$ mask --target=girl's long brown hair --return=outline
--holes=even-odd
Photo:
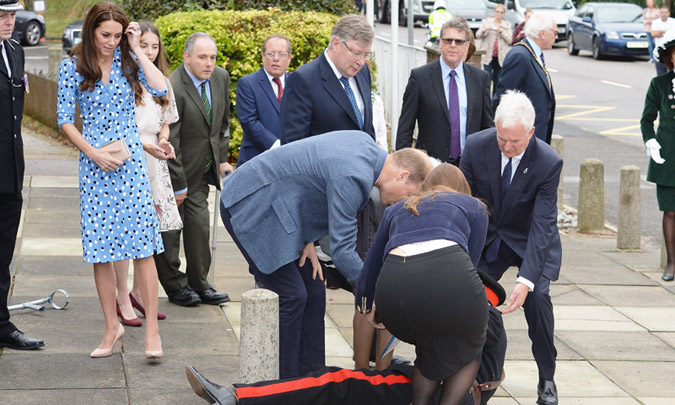
[[[168,56],[166,52],[159,32],[156,26],[150,22],[144,21],[139,21],[139,27],[141,32],[141,36],[146,33],[149,32],[156,35],[159,41],[158,46],[158,54],[153,63],[165,76],[167,76],[169,63]],[[164,109],[169,103],[169,92],[165,96],[152,98]],[[137,104],[144,104],[142,100],[137,100]]]
[[[134,90],[136,102],[142,98],[142,88],[137,76],[139,70],[139,66],[132,56],[125,32],[129,22],[123,10],[115,4],[110,2],[100,2],[93,5],[87,13],[84,20],[81,37],[82,41],[73,48],[71,54],[76,57],[77,70],[84,78],[79,87],[82,92],[94,90],[96,82],[102,78],[102,72],[99,66],[98,53],[95,36],[95,31],[103,22],[112,20],[122,24],[122,37],[119,45],[121,52],[121,65],[122,71],[127,80]]]
[[[438,193],[443,191],[450,192],[462,193],[467,195],[471,195],[471,191],[467,181],[460,169],[453,165],[445,163],[442,163],[431,171],[424,181],[419,192],[410,196],[404,204],[404,207],[408,209],[415,215],[420,215],[417,207],[420,201],[424,198],[429,196],[433,196]]]

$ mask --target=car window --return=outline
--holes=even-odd
[[[579,9],[577,10],[576,15],[577,17],[581,18],[585,17],[589,8],[589,6],[588,5],[584,5]]]
[[[638,7],[605,7],[598,9],[597,18],[599,23],[642,23],[642,9]]]
[[[571,0],[521,0],[520,4],[523,8],[540,9],[552,9],[569,10],[574,8]]]

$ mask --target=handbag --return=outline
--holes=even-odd
[[[124,161],[130,158],[131,156],[130,152],[125,142],[121,139],[113,141],[100,147],[99,150],[106,151],[113,149],[120,149],[116,152],[109,152],[113,158]]]

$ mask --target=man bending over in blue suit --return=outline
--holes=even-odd
[[[280,107],[288,74],[286,72],[292,57],[291,43],[288,38],[282,35],[272,35],[265,39],[262,48],[262,57],[263,67],[256,72],[242,77],[237,83],[237,92],[236,99],[237,113],[243,132],[238,162],[239,167],[249,160],[263,152],[280,144]]]
[[[248,262],[259,284],[279,294],[280,347],[280,378],[298,377],[312,365],[323,365],[325,361],[324,338],[325,287],[314,243],[329,234],[333,261],[351,284],[355,284],[363,264],[356,251],[357,215],[366,206],[372,187],[378,187],[383,204],[391,204],[418,190],[432,166],[425,152],[408,148],[389,155],[377,146],[374,140],[361,131],[341,131],[315,136],[273,149],[255,158],[237,170],[224,181],[221,196],[221,214],[224,225]]]
[[[532,343],[532,351],[539,370],[538,405],[554,405],[558,403],[554,377],[557,353],[554,344],[554,322],[552,302],[549,293],[550,282],[558,279],[561,262],[562,249],[557,226],[557,190],[563,162],[554,150],[542,140],[534,136],[535,111],[528,97],[521,92],[507,91],[502,97],[495,114],[496,127],[476,133],[469,137],[459,165],[475,196],[488,204],[490,216],[485,246],[478,267],[497,281],[510,266],[519,267],[518,278],[503,313],[513,312],[522,305],[528,325],[528,333]]]

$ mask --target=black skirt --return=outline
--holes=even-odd
[[[402,341],[415,345],[417,358],[415,364],[426,378],[438,381],[450,377],[464,366],[480,356],[486,339],[488,304],[484,287],[468,255],[462,247],[455,245],[430,252],[406,257],[391,255],[386,257],[376,285],[375,302],[378,317],[392,334]]]

